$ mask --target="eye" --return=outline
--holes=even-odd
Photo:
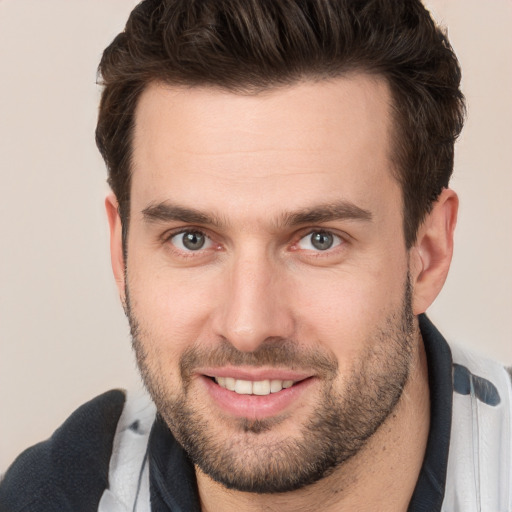
[[[311,250],[316,251],[326,251],[341,244],[343,240],[338,236],[328,231],[313,231],[301,239],[300,240],[297,245],[301,249]]]
[[[203,233],[199,231],[190,230],[192,231],[183,231],[174,235],[169,238],[170,242],[178,249],[182,251],[188,252],[193,251],[198,251],[202,249],[206,249],[210,248],[213,244],[209,237],[208,237]]]

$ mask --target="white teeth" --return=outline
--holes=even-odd
[[[250,381],[240,380],[236,380],[235,385],[235,387],[234,391],[239,394],[243,394],[247,395],[252,394],[253,390],[253,383]]]
[[[236,380],[235,379],[230,377],[226,377],[225,380],[225,388],[231,391],[234,391],[235,389]]]
[[[239,379],[235,379],[231,377],[215,377],[215,381],[222,387],[240,394],[250,395],[251,394],[262,396],[272,393],[277,393],[283,389],[290,388],[295,382],[291,380],[273,380],[251,381]]]
[[[281,391],[283,388],[283,381],[279,380],[271,380],[270,383],[270,389],[271,393],[275,393]]]
[[[270,382],[269,380],[265,380],[263,381],[259,381],[253,382],[252,389],[253,387],[253,394],[257,395],[261,395],[261,396],[270,394],[271,390],[270,386]]]

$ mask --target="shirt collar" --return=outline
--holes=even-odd
[[[427,358],[430,394],[431,415],[429,432],[425,456],[417,483],[407,512],[437,512],[441,510],[442,502],[444,497],[450,439],[452,412],[453,379],[452,374],[452,358],[451,351],[445,339],[425,315],[420,315],[419,322]]]

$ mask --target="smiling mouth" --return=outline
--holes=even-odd
[[[215,382],[221,387],[223,388],[241,395],[253,395],[264,396],[273,393],[277,393],[283,390],[291,387],[299,381],[287,380],[269,379],[258,381],[243,380],[230,377],[214,377]]]
[[[285,370],[265,369],[258,371],[236,368],[220,368],[216,369],[204,369],[200,374],[214,405],[230,417],[243,418],[251,420],[261,420],[273,417],[278,417],[295,407],[303,407],[304,403],[300,399],[317,380],[316,376],[308,372],[302,372]]]

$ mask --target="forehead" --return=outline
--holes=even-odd
[[[278,205],[292,209],[307,206],[308,201],[324,203],[348,198],[368,203],[392,185],[397,186],[392,176],[389,154],[391,133],[390,96],[387,84],[383,79],[364,74],[355,74],[327,81],[305,82],[252,94],[237,94],[212,88],[193,88],[171,87],[161,84],[151,84],[141,96],[136,112],[133,153],[132,201],[139,211],[150,203],[170,200],[197,207],[198,202],[229,215],[229,210],[246,211],[252,203],[263,208]]]

